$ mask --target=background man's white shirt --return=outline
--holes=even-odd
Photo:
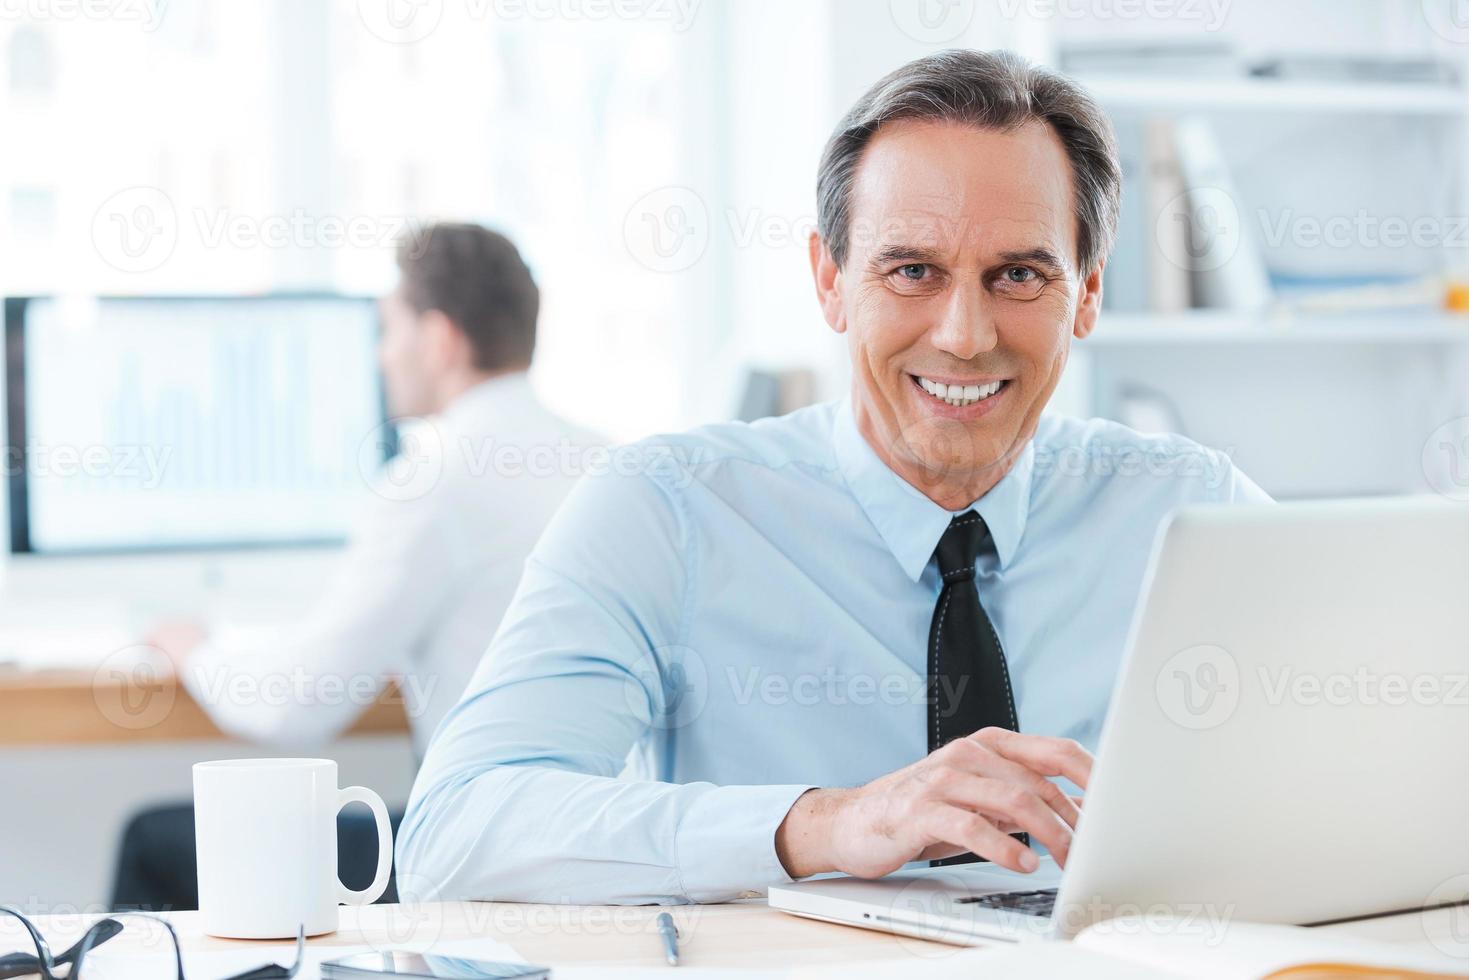
[[[376,696],[390,674],[398,679],[417,752],[421,755],[436,725],[457,699],[486,649],[519,581],[526,556],[579,474],[587,447],[600,445],[601,439],[554,416],[537,401],[524,372],[492,378],[463,393],[440,415],[404,426],[398,455],[373,484],[373,497],[321,599],[303,622],[264,629],[223,624],[184,667],[184,684],[222,729],[237,736],[268,743],[325,741],[345,729]]]

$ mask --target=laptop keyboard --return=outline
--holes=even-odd
[[[1007,892],[965,897],[955,900],[959,904],[972,903],[984,908],[1012,911],[1022,914],[1043,917],[1051,917],[1058,890],[1057,888]]]

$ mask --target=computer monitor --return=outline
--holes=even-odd
[[[323,543],[342,540],[370,474],[391,450],[375,353],[377,312],[372,300],[331,295],[192,298],[12,298],[5,301],[9,542],[11,552],[62,553]]]

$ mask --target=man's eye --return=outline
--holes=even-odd
[[[1003,270],[997,284],[1003,292],[1013,298],[1028,299],[1038,296],[1049,280],[1033,268],[1025,266],[1010,266]]]
[[[917,263],[902,265],[896,270],[899,276],[913,282],[921,281],[926,275],[928,268],[925,264]]]

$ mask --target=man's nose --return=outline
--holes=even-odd
[[[981,283],[962,283],[951,290],[939,321],[931,332],[931,341],[935,347],[961,360],[969,360],[996,347],[998,338],[992,303]]]

